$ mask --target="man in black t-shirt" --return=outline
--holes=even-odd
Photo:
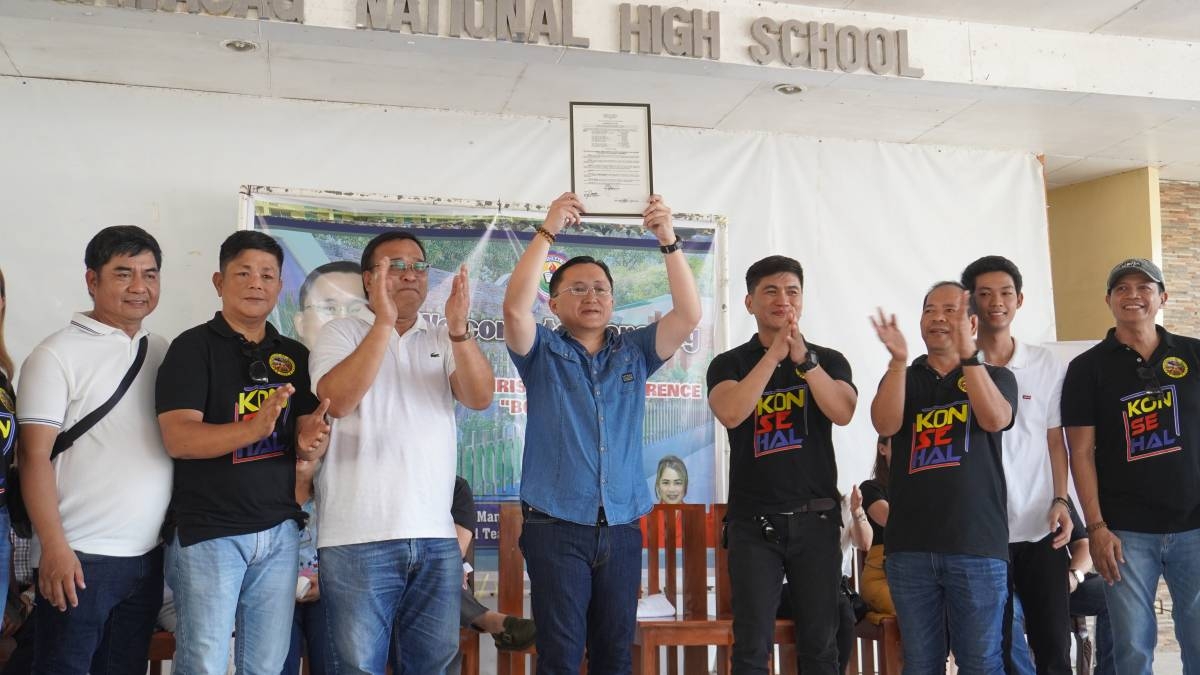
[[[1173,616],[1185,673],[1200,670],[1200,340],[1169,333],[1154,322],[1167,297],[1163,273],[1152,261],[1134,258],[1119,263],[1108,275],[1106,300],[1116,324],[1102,341],[1070,362],[1063,387],[1061,420],[1066,428],[1072,468],[1095,567],[1110,585],[1105,588],[1112,633],[1124,642],[1114,653],[1116,672],[1126,675],[1150,675],[1157,636],[1154,604],[1159,578],[1164,576],[1173,601]]]
[[[845,425],[851,420],[857,401],[849,364],[840,352],[807,342],[797,326],[803,303],[803,271],[798,261],[782,256],[770,256],[755,263],[747,270],[745,306],[755,318],[759,332],[746,343],[715,357],[708,370],[709,406],[728,431],[730,450],[729,506],[727,527],[733,612],[733,674],[765,673],[782,583],[785,574],[793,601],[798,666],[803,673],[833,675],[839,670],[836,637],[841,556],[837,474],[831,434],[832,424]]]
[[[279,673],[289,650],[298,565],[299,527],[305,517],[295,500],[295,457],[311,460],[323,455],[330,429],[323,419],[328,402],[318,407],[308,380],[308,352],[300,343],[280,335],[266,319],[278,300],[283,253],[276,241],[261,232],[240,231],[227,238],[220,248],[220,271],[212,277],[223,307],[212,320],[182,333],[171,345],[157,375],[156,404],[164,443],[175,464],[166,559],[166,579],[173,591],[178,615],[174,666],[181,672],[217,675],[227,670],[230,635],[236,631],[238,643],[234,661],[238,672]]]
[[[1010,427],[1015,416],[1017,391],[1015,377],[1006,369],[983,364],[973,337],[975,321],[966,290],[956,282],[939,282],[928,292],[922,306],[921,331],[928,352],[906,367],[907,345],[894,317],[885,317],[882,311],[872,325],[892,357],[871,407],[872,422],[880,435],[892,437],[889,488],[889,512],[885,536],[886,573],[903,640],[905,673],[944,673],[947,641],[962,671],[995,675],[1005,672],[1001,648],[1003,614],[1007,595],[1008,527],[1000,432]]]

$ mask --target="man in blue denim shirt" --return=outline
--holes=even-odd
[[[678,349],[699,322],[701,309],[694,281],[672,225],[671,210],[654,194],[643,213],[645,226],[658,240],[665,259],[673,309],[652,325],[619,334],[608,328],[613,312],[613,280],[606,264],[584,255],[564,262],[551,276],[549,307],[562,324],[556,332],[538,323],[531,311],[548,251],[563,226],[579,223],[585,208],[576,195],[564,192],[555,202],[510,277],[504,303],[505,340],[526,388],[528,408],[521,495],[526,513],[521,542],[531,580],[532,610],[537,626],[538,673],[577,673],[587,647],[589,673],[631,673],[630,647],[634,632],[639,581],[641,536],[636,520],[652,508],[652,500],[641,472],[645,380]]]

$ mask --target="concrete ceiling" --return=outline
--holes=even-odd
[[[651,103],[656,123],[728,131],[761,131],[817,136],[1044,152],[1050,185],[1063,185],[1143,166],[1159,165],[1162,178],[1200,181],[1200,102],[938,83],[929,81],[794,70],[790,79],[807,87],[800,95],[784,96],[773,91],[780,71],[749,68],[721,68],[706,62],[481,41],[473,41],[96,7],[31,0],[0,0],[0,76],[75,80],[265,96],[531,116],[564,117],[569,100],[625,100]],[[1024,17],[1050,27],[1083,30],[1200,33],[1200,3],[1195,0],[1092,0],[1084,1],[904,0],[805,0],[805,4],[935,15],[943,10],[963,19],[999,22]],[[227,39],[253,40],[260,49],[236,54],[220,44]],[[1163,18],[1173,10],[1186,21]]]

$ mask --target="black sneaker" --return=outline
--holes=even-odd
[[[497,650],[504,651],[521,651],[533,645],[536,637],[536,629],[534,620],[512,616],[507,616],[503,623],[504,631],[492,634]]]

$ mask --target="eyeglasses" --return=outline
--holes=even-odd
[[[409,262],[402,260],[390,260],[390,267],[392,270],[401,271],[411,270],[417,273],[425,273],[429,268],[431,264],[426,261],[417,261]]]
[[[590,293],[594,293],[598,299],[604,299],[608,298],[612,295],[612,291],[607,288],[597,286],[591,287],[582,284],[565,287],[559,290],[555,295],[556,297],[565,293],[578,297],[585,297]]]
[[[1138,378],[1146,388],[1147,392],[1154,396],[1160,402],[1165,401],[1165,395],[1153,369],[1149,367],[1138,367],[1136,371]]]
[[[362,316],[368,313],[369,307],[367,301],[356,300],[348,303],[328,302],[308,305],[303,308],[305,310],[313,310],[321,317],[325,319],[330,319],[342,317],[355,317]]]

